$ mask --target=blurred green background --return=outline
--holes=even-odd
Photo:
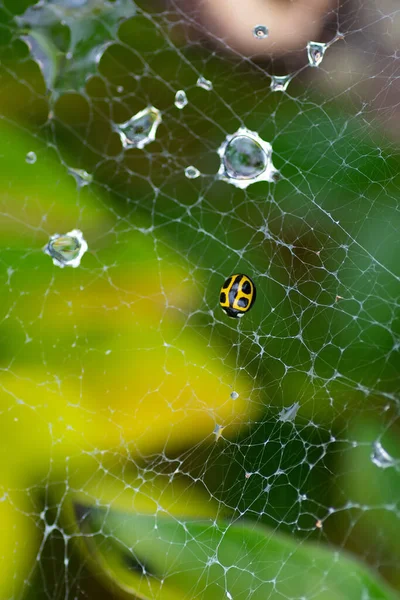
[[[263,597],[392,598],[383,581],[400,590],[399,537],[400,450],[398,446],[400,317],[399,310],[399,150],[378,122],[368,119],[368,103],[330,92],[315,83],[320,75],[316,69],[302,69],[285,94],[269,92],[268,66],[238,58],[197,38],[176,12],[155,4],[94,0],[75,5],[71,2],[4,2],[1,6],[0,66],[1,276],[0,518],[1,598],[44,598],[179,597],[226,598],[226,580],[206,569],[206,557],[190,549],[196,568],[209,579],[202,593],[178,589],[188,572],[197,573],[176,530],[164,534],[182,545],[181,578],[157,592],[134,567],[121,566],[119,528],[141,513],[150,519],[132,527],[137,536],[147,537],[147,525],[161,507],[179,523],[198,518],[250,523],[256,536],[263,530],[276,545],[274,561],[287,566],[283,583],[261,591]],[[277,184],[257,183],[244,191],[217,180],[219,145],[243,125],[273,145],[273,160],[283,177]],[[218,307],[220,283],[235,271],[250,274],[257,286],[257,303],[239,324],[226,318]],[[143,149],[124,150],[112,124],[123,122],[150,104],[163,113],[155,141]],[[51,235],[79,228],[90,246],[78,269],[57,268],[43,250]],[[98,523],[99,515],[93,511],[80,529],[77,506],[108,507],[115,522],[95,530],[99,545],[85,546],[89,524]],[[252,534],[237,549],[227,538],[227,556],[256,572]],[[157,559],[169,551],[150,544],[148,564],[170,569]],[[253,582],[239,576],[236,598],[251,597]],[[370,459],[378,441],[390,457],[380,467]],[[280,412],[297,401],[300,407],[293,422],[280,420]],[[190,103],[181,111],[174,106],[175,92],[184,89]],[[343,588],[336,589],[335,551],[339,551]],[[183,172],[191,164],[201,170],[201,177],[188,181]],[[214,83],[211,92],[195,86],[200,74]],[[83,169],[94,178],[87,186],[70,169]],[[300,572],[311,573],[315,569],[304,588],[299,583]],[[35,152],[36,162],[26,162],[27,152]],[[346,550],[361,562],[347,562]],[[331,550],[326,556],[312,542]],[[289,558],[301,548],[296,564]],[[258,575],[273,580],[270,570]],[[107,560],[117,565],[107,573]],[[124,546],[132,551],[133,537]]]

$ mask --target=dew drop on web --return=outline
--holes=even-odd
[[[323,43],[314,42],[310,41],[307,45],[307,53],[308,57],[309,65],[313,67],[318,67],[321,63],[323,59],[327,46],[327,44]]]
[[[184,90],[180,90],[176,92],[175,99],[175,106],[179,109],[183,109],[188,103],[187,95],[186,94]]]
[[[162,120],[161,113],[157,108],[150,106],[136,114],[127,121],[121,124],[115,124],[114,128],[120,136],[121,142],[124,148],[135,147],[141,149],[151,142],[155,140],[157,129]]]
[[[253,36],[257,39],[264,39],[268,37],[269,33],[269,32],[268,28],[264,25],[256,25],[253,29]]]
[[[292,421],[294,420],[300,407],[300,403],[296,402],[295,403],[288,407],[284,407],[279,414],[279,420],[283,422],[287,422]]]
[[[29,164],[33,164],[36,162],[37,158],[36,153],[32,151],[31,151],[26,154],[25,162]]]
[[[219,440],[222,435],[224,428],[222,425],[218,424],[216,424],[213,432],[215,436],[216,440]]]
[[[286,75],[282,76],[272,76],[271,79],[270,87],[271,91],[277,92],[279,91],[283,92],[286,91],[291,80],[292,76],[290,75]]]
[[[385,450],[380,441],[376,441],[373,445],[373,449],[371,455],[371,461],[377,466],[384,469],[395,466],[397,462],[389,453]]]
[[[79,187],[83,187],[92,183],[93,177],[93,176],[86,171],[82,169],[77,169],[70,167],[69,166],[68,171],[75,179],[78,186]]]
[[[213,89],[213,85],[211,81],[206,79],[202,76],[200,76],[195,84],[199,87],[206,90],[206,91],[210,91]]]
[[[195,167],[191,165],[185,168],[185,176],[189,179],[194,179],[199,177],[200,175],[200,171]]]
[[[236,400],[238,397],[239,399],[239,395],[236,391],[232,391],[230,395],[231,399]]]
[[[270,143],[265,141],[255,132],[250,131],[242,127],[237,132],[232,135],[228,135],[218,150],[221,161],[218,173],[218,178],[237,187],[244,189],[253,183],[261,181],[273,182],[277,172],[272,163],[272,147]]]
[[[88,246],[80,230],[73,230],[63,235],[57,234],[53,235],[44,249],[45,253],[52,257],[54,265],[62,268],[66,266],[70,266],[75,268],[79,266],[83,255],[87,251]]]

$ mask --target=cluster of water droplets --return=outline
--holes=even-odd
[[[278,178],[279,174],[272,164],[272,146],[256,133],[242,127],[232,135],[228,135],[218,150],[221,161],[217,177],[235,186],[243,189],[256,182],[261,181],[275,182]],[[150,106],[133,115],[126,123],[114,124],[114,129],[118,134],[125,149],[132,148],[142,149],[148,144],[156,139],[157,129],[162,120],[161,113],[157,108]],[[88,246],[80,230],[72,230],[64,235],[54,234],[44,249],[45,253],[51,256],[55,265],[62,268],[66,266],[78,267]],[[92,183],[93,176],[83,169],[68,167],[68,171],[76,180],[78,187],[83,187]],[[175,95],[175,104],[180,110],[188,103],[186,93],[180,89]],[[183,170],[187,179],[196,179],[202,174],[194,165],[190,165]],[[26,162],[33,164],[36,160],[35,152],[29,152],[26,157]],[[212,89],[207,80],[203,80],[200,87],[207,89]],[[232,392],[231,398],[236,398],[236,392]]]
[[[257,133],[241,126],[233,135],[228,135],[217,151],[220,158],[220,166],[217,174],[217,178],[243,190],[253,183],[262,181],[277,182],[281,176],[272,163],[272,145],[263,139]],[[148,106],[123,123],[114,124],[113,128],[119,136],[124,149],[135,148],[142,149],[156,139],[157,130],[162,120],[161,112],[153,106]],[[46,253],[52,256],[54,264],[61,267],[68,266],[78,266],[83,255],[87,249],[87,245],[80,231],[74,230],[62,236],[54,234],[45,248]],[[338,34],[330,44],[310,41],[307,45],[307,53],[310,66],[317,67],[321,64],[327,47],[342,36]],[[274,92],[285,92],[294,74],[271,76],[270,90]],[[67,169],[75,179],[79,187],[89,185],[93,178],[86,170],[71,167]],[[189,102],[185,90],[178,90],[175,95],[174,105],[181,111]],[[283,410],[280,416],[281,421],[293,420],[297,412],[299,404],[295,403],[292,407]],[[256,25],[253,29],[253,36],[258,39],[264,39],[270,34],[266,25]],[[202,174],[194,165],[188,165],[183,172],[187,179],[196,179]],[[209,92],[213,89],[213,82],[200,75],[195,85]],[[27,152],[26,162],[33,165],[37,159],[35,152]]]

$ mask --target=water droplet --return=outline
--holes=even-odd
[[[176,92],[175,99],[175,106],[179,109],[183,109],[188,103],[187,95],[186,94],[184,90],[180,90]]]
[[[240,128],[235,134],[227,136],[225,140],[219,148],[218,153],[221,159],[221,163],[218,173],[218,178],[237,187],[244,189],[255,182],[264,181],[273,182],[277,172],[272,163],[272,148],[271,144],[265,141],[255,132],[250,131],[245,128]]]
[[[224,428],[222,425],[216,424],[213,432],[217,441],[222,435],[222,431],[223,433]]]
[[[327,46],[327,44],[309,41],[307,45],[307,50],[309,65],[313,67],[318,67],[321,63],[323,59]]]
[[[279,414],[279,420],[283,422],[293,421],[295,418],[299,409],[300,405],[297,401],[294,404],[289,407],[284,407]]]
[[[56,234],[53,235],[44,249],[44,252],[53,258],[53,264],[62,268],[65,266],[71,266],[75,268],[79,266],[82,257],[88,248],[87,242],[84,240],[82,232],[79,230],[72,230],[64,235]]]
[[[238,397],[239,399],[239,395],[236,391],[232,391],[230,395],[231,399],[236,400]]]
[[[197,81],[196,84],[197,86],[202,88],[208,91],[210,91],[213,89],[213,85],[211,81],[206,79],[202,76],[200,76]]]
[[[376,441],[373,445],[373,450],[371,454],[371,459],[374,464],[380,468],[384,469],[395,466],[397,462],[383,447],[380,441]]]
[[[185,176],[189,179],[194,179],[200,176],[200,171],[195,167],[191,165],[191,166],[186,167],[185,172]]]
[[[75,179],[77,183],[78,187],[83,187],[90,184],[93,180],[93,176],[86,171],[82,169],[77,169],[70,167],[69,166],[68,171]]]
[[[267,27],[263,25],[256,25],[253,29],[253,36],[258,39],[264,39],[268,37],[269,33],[269,31]]]
[[[148,144],[155,140],[157,129],[162,120],[160,111],[152,106],[151,106],[139,112],[130,119],[124,123],[114,126],[115,130],[119,133],[122,144],[124,148],[135,147],[141,149]]]
[[[279,182],[282,178],[282,176],[280,172],[276,170],[274,172],[273,170],[271,177],[273,182],[275,183]]]
[[[36,162],[37,158],[37,156],[35,152],[31,151],[26,154],[25,162],[29,164],[33,164]]]
[[[289,74],[290,75],[278,76],[272,76],[271,78],[271,82],[270,87],[271,91],[280,91],[284,92],[287,89],[290,82],[292,78],[293,77]]]

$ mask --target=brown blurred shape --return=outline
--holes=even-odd
[[[304,49],[308,41],[313,40],[317,42],[323,29],[325,21],[337,6],[336,0],[200,0],[196,4],[196,11],[211,34],[235,51],[247,56],[266,54],[273,56],[278,56],[291,52]],[[269,29],[269,36],[260,40],[253,36],[253,28],[258,25],[263,25]]]

